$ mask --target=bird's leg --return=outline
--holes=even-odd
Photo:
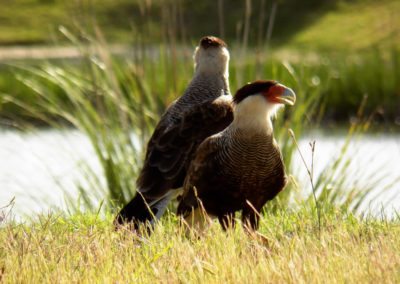
[[[243,226],[246,230],[251,231],[255,231],[258,229],[260,216],[259,210],[258,210],[253,207],[248,206],[242,210],[242,220]]]
[[[189,229],[190,228],[198,231],[199,232],[205,231],[205,229],[207,229],[211,223],[212,219],[211,220],[212,217],[207,214],[205,210],[200,207],[196,207],[198,208],[193,208],[190,213],[185,218],[184,216],[184,221],[187,225]]]
[[[219,223],[220,223],[224,231],[229,230],[227,229],[232,229],[236,226],[235,225],[234,213],[232,212],[222,215],[218,216]]]

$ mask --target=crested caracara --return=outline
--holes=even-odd
[[[146,222],[153,223],[154,217],[160,218],[169,202],[176,194],[176,189],[181,188],[189,165],[193,155],[198,146],[203,140],[227,127],[233,119],[232,106],[232,99],[229,88],[228,77],[229,52],[225,43],[219,38],[208,36],[202,38],[194,53],[194,59],[195,71],[192,80],[182,96],[171,104],[162,116],[148,143],[143,167],[137,180],[137,195],[118,213],[113,224],[118,225],[127,222],[133,222],[136,229],[141,224]]]
[[[233,215],[237,211],[241,211],[243,224],[248,228],[255,230],[258,229],[259,213],[266,202],[274,198],[284,187],[286,183],[285,169],[280,150],[273,136],[273,128],[271,119],[279,107],[285,104],[291,105],[295,104],[295,95],[292,90],[274,81],[255,81],[239,89],[234,98],[234,120],[226,129],[208,138],[199,146],[191,163],[184,184],[184,190],[179,204],[177,213],[181,216],[191,225],[198,222],[199,211],[203,208],[209,216],[217,217],[223,228],[234,225]]]

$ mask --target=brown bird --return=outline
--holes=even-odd
[[[147,221],[153,223],[154,217],[160,218],[169,202],[174,196],[177,188],[181,188],[192,157],[199,144],[206,138],[226,128],[233,121],[232,106],[232,99],[229,88],[228,77],[229,54],[226,44],[220,39],[212,36],[202,37],[194,55],[195,71],[194,76],[183,95],[169,106],[156,127],[148,143],[143,167],[137,180],[137,194],[118,214],[114,222],[117,226],[126,222],[134,222],[135,228]]]
[[[184,191],[179,204],[177,214],[183,216],[190,225],[198,221],[199,212],[203,207],[208,216],[217,217],[223,228],[234,226],[234,213],[241,210],[243,224],[254,230],[258,229],[259,213],[266,202],[274,198],[284,187],[286,183],[285,169],[280,150],[273,136],[273,127],[271,119],[276,113],[277,109],[284,104],[291,105],[295,103],[295,93],[290,89],[274,81],[255,81],[239,89],[234,98],[234,120],[225,130],[208,138],[200,145],[190,166],[184,185]]]

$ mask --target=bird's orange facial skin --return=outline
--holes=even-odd
[[[270,87],[266,93],[264,93],[265,98],[270,102],[275,103],[281,103],[281,101],[279,99],[280,95],[281,97],[282,95],[286,89],[284,86],[277,84],[271,87]]]
[[[291,89],[284,86],[280,84],[276,84],[272,86],[264,93],[265,98],[271,103],[276,104],[294,105],[296,100],[296,96],[295,93]]]

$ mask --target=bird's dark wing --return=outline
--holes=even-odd
[[[186,214],[190,213],[192,209],[198,207],[198,198],[202,195],[204,188],[213,191],[211,188],[217,187],[220,182],[219,177],[219,172],[223,163],[219,158],[219,154],[223,146],[221,139],[221,134],[217,134],[208,138],[199,146],[191,163],[184,182],[184,190],[178,207],[177,214],[185,216]]]
[[[226,128],[233,121],[233,111],[230,96],[223,96],[211,102],[206,102],[187,109],[180,117],[167,125],[161,121],[149,142],[144,166],[139,177],[137,182],[138,188],[144,195],[152,198],[162,196],[170,189],[181,187],[192,156],[201,142],[208,137]]]

